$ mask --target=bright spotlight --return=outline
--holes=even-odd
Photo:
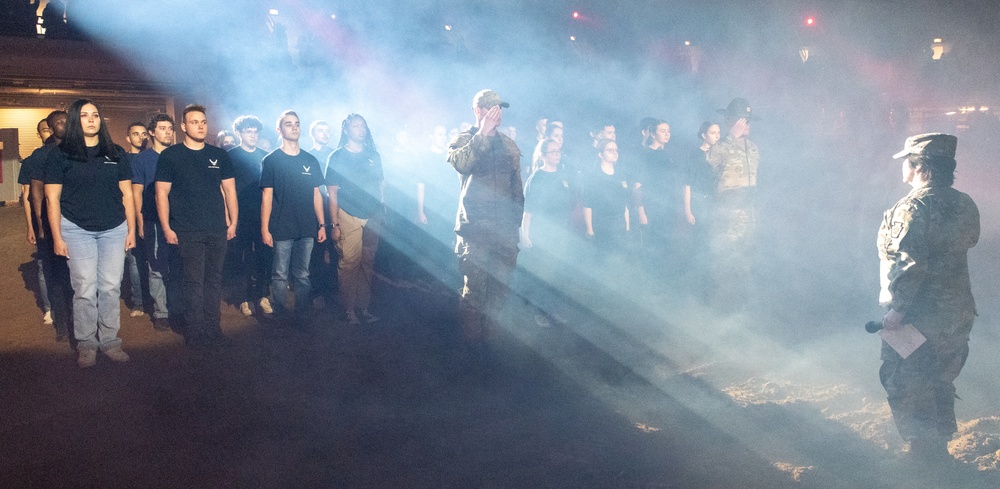
[[[815,23],[815,18],[811,16],[805,19],[805,22],[807,26],[813,26]]]
[[[275,16],[279,15],[279,11],[276,9],[269,9],[268,11],[269,15]]]
[[[446,31],[450,31],[452,30],[452,26],[450,24],[446,24],[444,27],[444,28]]]
[[[570,39],[572,41],[576,41],[576,36],[570,36],[569,40]]]
[[[691,42],[689,41],[684,41],[684,45],[686,46],[690,46],[691,44]]]
[[[331,14],[330,17],[332,20],[336,20],[337,17],[336,14]]]
[[[572,14],[572,18],[577,19],[579,19],[581,15],[580,14],[578,11],[574,11]]]

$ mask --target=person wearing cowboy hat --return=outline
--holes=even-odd
[[[725,116],[724,127],[728,128],[728,135],[709,150],[707,160],[715,175],[715,207],[710,243],[717,306],[729,310],[744,309],[748,304],[751,287],[751,268],[753,257],[755,220],[754,211],[754,193],[756,188],[759,159],[759,149],[749,138],[750,122],[756,120],[748,100],[741,98],[734,98],[725,109],[718,109],[718,113]]]
[[[887,331],[916,328],[927,340],[905,359],[886,343],[882,343],[880,379],[886,391],[893,419],[902,438],[908,442],[908,458],[922,466],[928,463],[947,464],[954,462],[947,450],[947,444],[957,429],[955,410],[956,392],[954,382],[968,357],[970,333],[976,313],[967,260],[968,250],[976,245],[980,234],[980,216],[976,204],[968,195],[953,188],[957,137],[948,134],[930,133],[908,137],[903,150],[893,156],[902,160],[902,179],[913,189],[885,213],[878,235],[881,288],[879,302],[887,308],[882,327]]]

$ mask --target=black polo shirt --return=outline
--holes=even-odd
[[[87,161],[70,160],[63,151],[57,148],[50,151],[46,160],[44,182],[48,184],[61,184],[62,188],[60,201],[61,215],[84,230],[96,232],[112,229],[122,224],[126,218],[123,202],[123,195],[119,186],[120,181],[127,181],[131,184],[132,173],[128,160],[123,157],[124,151],[117,147],[116,156],[99,156],[99,147],[87,147]]]

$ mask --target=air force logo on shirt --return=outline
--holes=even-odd
[[[117,161],[111,159],[109,156],[105,156],[106,160],[104,163],[104,164],[108,164],[117,165]]]
[[[209,159],[210,166],[207,168],[211,168],[218,169],[218,160],[216,159]]]
[[[311,167],[312,166],[303,166],[303,173],[301,174],[307,175],[311,175],[310,171]]]

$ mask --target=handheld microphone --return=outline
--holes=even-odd
[[[865,326],[865,330],[869,333],[876,333],[883,329],[883,321],[868,321]]]

